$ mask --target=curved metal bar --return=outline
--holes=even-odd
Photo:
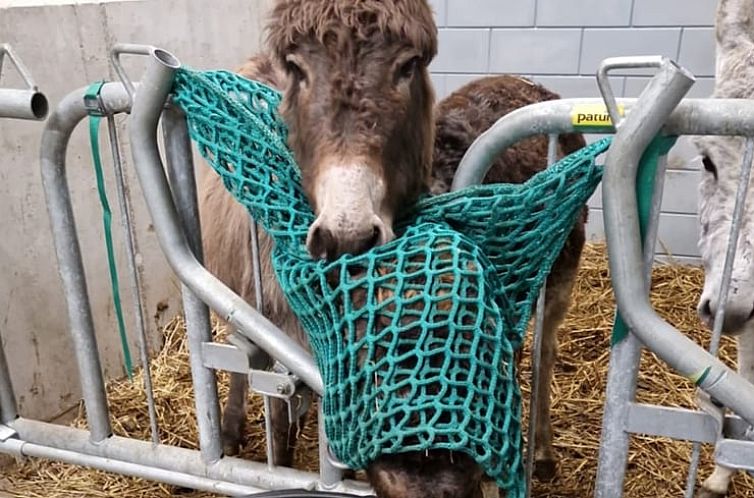
[[[614,57],[603,60],[599,67],[597,74],[597,83],[615,128],[619,127],[623,119],[619,112],[615,96],[608,78],[608,73],[613,70],[618,69],[660,68],[667,64],[672,63],[668,58],[661,56],[627,56],[623,57]]]
[[[112,65],[115,70],[117,75],[123,84],[129,97],[131,107],[133,104],[134,97],[136,90],[132,81],[123,67],[119,57],[124,54],[148,56],[155,50],[155,46],[123,43],[118,43],[111,48],[110,59]]]
[[[474,141],[467,151],[458,168],[452,186],[453,191],[481,183],[495,160],[506,149],[520,140],[535,135],[578,132],[599,133],[613,133],[612,127],[581,127],[574,124],[574,114],[581,107],[603,106],[604,101],[597,99],[562,99],[533,104],[505,115]],[[745,99],[683,99],[667,119],[661,132],[671,135],[754,135],[754,101]],[[636,105],[638,99],[617,99],[618,105],[625,106],[627,115]]]
[[[174,75],[180,64],[174,56],[162,50],[155,49],[134,104],[129,126],[133,159],[145,199],[153,220],[160,245],[172,268],[180,278],[192,291],[217,312],[232,326],[236,328],[267,353],[281,362],[318,394],[322,395],[324,391],[322,378],[312,357],[305,350],[204,268],[196,259],[180,226],[180,221],[163,168],[157,144],[156,133],[159,118],[170,91]]]
[[[693,83],[693,77],[680,67],[674,65],[665,67],[665,72],[652,80],[643,94],[640,102],[626,118],[607,154],[603,187],[603,200],[609,262],[618,307],[630,329],[644,344],[679,373],[698,384],[700,388],[716,398],[750,423],[754,422],[754,387],[741,376],[663,320],[654,312],[645,288],[643,255],[641,246],[635,193],[636,175],[640,158],[652,138],[663,130],[663,125],[671,117],[665,129],[678,129],[678,116],[673,111]],[[749,113],[738,107],[735,114],[750,127],[754,126],[754,108],[749,107]],[[727,130],[732,123],[717,123],[717,130]]]
[[[78,123],[88,115],[84,102],[86,88],[82,88],[67,95],[49,117],[42,136],[41,147],[41,173],[58,265],[58,269],[65,293],[70,331],[73,341],[91,436],[93,442],[100,442],[111,434],[105,390],[81,253],[73,212],[66,174],[66,151],[71,134]],[[103,105],[108,113],[125,112],[129,107],[128,96],[121,84],[109,83],[102,87],[101,95]]]

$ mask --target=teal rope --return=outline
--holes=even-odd
[[[676,142],[677,137],[657,136],[649,145],[641,158],[637,174],[636,185],[637,208],[638,212],[641,243],[643,250],[647,249],[644,245],[651,212],[652,199],[654,194],[656,173],[659,158],[667,154]],[[611,348],[627,338],[629,330],[620,313],[616,312],[614,326],[611,341]]]
[[[99,197],[103,212],[103,220],[106,246],[113,299],[118,325],[125,366],[129,379],[133,379],[133,366],[127,338],[119,288],[119,282],[112,238],[112,212],[108,200],[106,192],[102,165],[99,147],[99,129],[103,113],[88,106],[90,141]],[[93,99],[99,100],[99,94],[105,81],[101,81],[91,84],[85,94],[85,101]]]

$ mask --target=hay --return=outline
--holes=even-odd
[[[581,498],[593,495],[614,306],[603,245],[587,245],[571,309],[560,333],[559,361],[556,366],[552,400],[555,448],[560,460],[558,476],[552,483],[535,483],[533,495],[552,498],[568,497]],[[10,468],[0,482],[0,489],[18,497],[134,496],[159,498],[179,495],[193,498],[217,496],[42,460],[28,459]],[[164,330],[165,347],[152,364],[162,442],[195,449],[196,430],[183,322],[176,317]],[[630,460],[625,489],[625,497],[676,497],[682,495],[691,448],[690,443],[634,436],[632,440]],[[706,347],[710,336],[699,323],[694,309],[703,281],[702,269],[667,265],[654,270],[652,302],[660,314],[685,333]],[[671,372],[651,354],[644,352],[637,396],[639,401],[682,407],[694,407],[694,389],[690,382]],[[149,427],[140,373],[133,383],[123,380],[110,382],[108,388],[114,431],[119,435],[149,439]],[[260,397],[254,396],[248,410],[247,441],[242,450],[243,457],[261,461],[265,459],[264,420]],[[315,416],[311,416],[301,434],[295,460],[297,469],[315,470],[318,463]],[[739,472],[734,480],[730,497],[754,497],[754,480]],[[721,356],[727,364],[734,365],[735,342],[728,338],[723,338]],[[525,353],[521,368],[522,390],[528,397],[530,369],[529,356]],[[704,447],[701,477],[711,472],[711,447]],[[223,400],[227,394],[227,375],[220,373],[220,393]],[[81,410],[74,425],[84,427]]]

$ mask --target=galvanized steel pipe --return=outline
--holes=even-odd
[[[18,440],[28,448],[38,448],[35,453],[23,453],[28,455],[46,458],[79,458],[77,463],[95,466],[108,464],[107,470],[168,482],[176,476],[169,473],[179,473],[181,477],[194,476],[213,481],[266,490],[295,489],[318,490],[318,476],[314,473],[279,467],[273,472],[263,463],[236,458],[226,457],[212,464],[204,463],[197,451],[168,445],[154,445],[150,442],[114,436],[98,444],[91,443],[84,430],[20,418],[9,425],[18,432]],[[334,490],[367,496],[371,491],[367,484],[356,481],[345,481]],[[18,445],[13,449],[0,444],[0,452],[18,451]],[[70,452],[66,455],[58,453],[54,450]],[[202,483],[195,482],[188,485],[192,487]],[[154,470],[166,471],[157,474]]]
[[[41,143],[41,173],[58,265],[66,300],[70,331],[73,341],[87,417],[93,442],[102,441],[111,434],[106,395],[95,334],[85,274],[66,175],[66,151],[71,134],[78,123],[88,115],[83,101],[87,88],[81,88],[65,97],[47,120]],[[109,83],[102,87],[101,95],[103,104],[109,112],[123,112],[129,109],[129,98],[121,84]]]
[[[29,120],[42,120],[48,115],[48,101],[44,94],[35,90],[7,89],[0,89],[0,118],[7,118]]]
[[[231,326],[235,327],[263,350],[281,362],[317,393],[321,395],[324,390],[321,376],[313,359],[304,349],[211,274],[197,261],[180,226],[181,222],[170,194],[170,189],[164,173],[156,139],[156,131],[159,118],[171,88],[174,75],[180,64],[174,56],[160,49],[155,49],[150,63],[137,93],[129,126],[133,158],[148,208],[151,214],[160,244],[170,264],[182,281],[226,320]]]
[[[126,462],[98,456],[26,442],[13,438],[0,443],[0,451],[17,456],[43,458],[78,466],[92,468],[108,472],[161,482],[172,485],[229,496],[247,496],[251,493],[256,494],[265,491],[257,487],[239,485],[208,478],[157,468],[142,464]]]
[[[510,146],[524,139],[535,135],[560,134],[578,131],[589,133],[612,133],[613,126],[581,128],[573,124],[572,112],[579,106],[604,106],[602,99],[561,99],[529,105],[505,115],[475,140],[465,154],[456,173],[452,186],[453,191],[481,183],[495,160]],[[683,99],[665,121],[662,132],[669,135],[754,135],[754,101],[746,99]],[[638,99],[617,99],[618,106],[624,106],[628,115],[635,106]]]
[[[202,354],[202,344],[212,341],[211,327],[209,309],[191,290],[186,284],[182,284],[183,306],[186,323],[190,362],[199,437],[200,450],[205,461],[211,463],[222,457],[220,412],[216,376],[214,370],[204,365]],[[181,225],[195,258],[200,262],[203,260],[200,225],[193,160],[185,115],[178,108],[172,107],[165,110],[163,117],[163,126],[168,173],[172,189],[174,201],[181,221]]]
[[[644,344],[674,369],[686,377],[698,383],[699,387],[716,398],[750,423],[754,423],[754,386],[663,320],[652,309],[645,286],[635,190],[637,169],[641,156],[653,137],[662,130],[669,117],[693,83],[693,77],[673,63],[663,67],[663,72],[652,80],[643,94],[641,101],[625,118],[607,155],[603,185],[603,201],[609,261],[613,285],[619,309],[630,329]],[[754,106],[746,110],[736,109],[739,123],[746,123],[742,128],[754,128]],[[731,127],[731,123],[722,122],[715,127],[719,130],[729,129],[737,134],[747,131]],[[703,122],[697,129],[704,133],[705,126]],[[720,105],[716,119],[721,120]],[[672,129],[672,121],[665,129]]]

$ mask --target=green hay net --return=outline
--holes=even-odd
[[[177,73],[173,99],[186,113],[192,139],[226,187],[275,240],[273,264],[284,293],[308,334],[326,388],[323,402],[325,430],[334,454],[353,469],[362,469],[381,454],[442,449],[468,453],[511,496],[524,496],[525,484],[522,456],[521,400],[513,354],[521,346],[531,312],[543,282],[584,205],[602,177],[594,159],[608,148],[607,138],[564,159],[521,185],[485,185],[421,200],[396,227],[397,239],[360,256],[346,255],[333,262],[314,261],[305,248],[306,231],[315,218],[300,184],[300,173],[286,142],[286,127],[275,111],[282,97],[273,89],[225,71],[200,72],[184,69]]]

